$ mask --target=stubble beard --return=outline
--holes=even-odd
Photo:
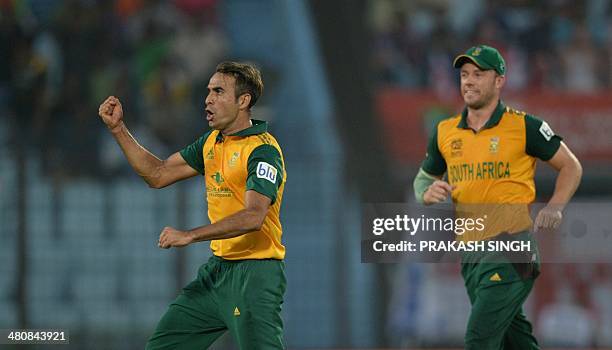
[[[488,92],[479,99],[470,103],[466,101],[466,104],[470,109],[477,110],[481,109],[490,104],[493,98],[494,98],[494,94],[492,90],[489,90]]]

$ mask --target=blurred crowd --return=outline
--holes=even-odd
[[[99,103],[110,93],[122,98],[129,126],[150,149],[165,156],[195,137],[203,126],[200,116],[207,79],[217,62],[227,55],[227,37],[218,19],[219,6],[216,0],[73,0],[59,1],[37,0],[0,0],[0,111],[11,127],[22,132],[14,133],[29,149],[41,153],[45,172],[66,176],[94,175],[123,170],[125,163],[96,116]],[[374,77],[379,86],[391,86],[414,89],[431,89],[441,96],[453,95],[456,88],[457,75],[451,64],[454,57],[476,43],[485,43],[499,48],[507,61],[508,73],[507,89],[512,91],[550,89],[582,93],[592,93],[612,88],[612,0],[548,0],[540,1],[518,0],[371,0],[369,9],[373,43],[371,51]]]
[[[164,156],[188,143],[201,131],[205,124],[199,118],[210,72],[226,52],[224,33],[217,20],[217,4],[215,0],[175,0],[171,1],[143,0],[90,1],[0,0],[0,109],[7,119],[15,137],[12,142],[20,143],[30,152],[38,152],[43,160],[43,171],[47,174],[67,178],[75,176],[94,176],[121,171],[125,164],[97,115],[98,106],[110,93],[123,100],[128,126],[149,148]]]
[[[381,86],[392,86],[418,89],[431,88],[440,94],[455,91],[457,75],[452,66],[452,60],[456,55],[477,44],[487,44],[498,48],[506,60],[507,70],[507,89],[516,91],[528,89],[533,90],[548,89],[561,90],[579,93],[592,93],[612,88],[612,2],[608,0],[545,0],[541,1],[521,0],[464,0],[460,1],[446,0],[375,0],[370,2],[371,24],[373,31],[373,49],[372,54],[375,79]]]

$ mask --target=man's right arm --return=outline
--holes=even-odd
[[[426,156],[413,183],[415,198],[419,203],[427,205],[444,202],[448,196],[452,193],[453,186],[442,180],[443,176],[446,171],[446,162],[438,148],[437,131],[437,125],[432,131],[429,140]]]
[[[101,118],[109,129],[125,155],[128,161],[137,174],[142,177],[149,186],[153,188],[162,188],[180,180],[195,176],[199,173],[189,165],[178,152],[173,154],[165,160],[161,160],[138,143],[128,130],[123,121],[123,113],[120,101],[115,96],[110,96],[100,105],[99,114]]]

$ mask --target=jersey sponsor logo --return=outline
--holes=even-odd
[[[233,315],[236,316],[236,317],[241,315],[240,311],[237,306],[236,306],[234,310]]]
[[[510,178],[511,174],[510,169],[510,162],[498,162],[465,163],[460,164],[450,165],[448,169],[449,179],[452,184],[465,181],[484,180],[492,180],[506,178]]]
[[[547,141],[550,141],[554,135],[555,135],[553,131],[547,123],[548,122],[542,122],[542,123],[539,129],[540,132]]]
[[[226,198],[233,197],[233,192],[230,188],[226,187],[220,187],[206,186],[206,190],[208,198],[209,197],[215,197]]]
[[[458,157],[462,156],[462,146],[463,144],[462,139],[455,139],[451,141],[451,157]]]
[[[489,152],[492,154],[496,154],[498,153],[499,145],[500,138],[496,136],[497,137],[494,137],[490,138]]]
[[[277,173],[277,169],[268,163],[264,162],[259,162],[257,166],[256,172],[257,178],[260,178],[265,179],[269,181],[274,184],[276,183]]]

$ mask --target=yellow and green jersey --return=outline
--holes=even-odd
[[[230,260],[255,259],[284,259],[285,248],[281,242],[282,228],[279,217],[286,175],[281,149],[274,137],[267,132],[267,122],[252,120],[252,126],[234,134],[224,136],[217,130],[210,131],[179,152],[187,163],[205,177],[206,197],[210,222],[214,223],[245,208],[244,196],[246,191],[253,190],[270,198],[272,203],[260,230],[232,238],[211,241],[210,245],[214,255]]]
[[[440,122],[433,131],[429,142],[427,155],[422,165],[423,170],[432,175],[441,176],[447,173],[449,184],[456,186],[451,195],[458,214],[473,217],[481,217],[486,215],[485,231],[471,231],[458,238],[466,240],[480,240],[493,237],[502,232],[515,233],[529,229],[532,224],[527,205],[535,200],[535,191],[534,177],[536,165],[536,158],[547,161],[554,155],[560,146],[561,137],[555,135],[547,123],[533,116],[508,108],[500,101],[489,120],[481,130],[475,131],[467,125],[467,108],[463,113]]]

